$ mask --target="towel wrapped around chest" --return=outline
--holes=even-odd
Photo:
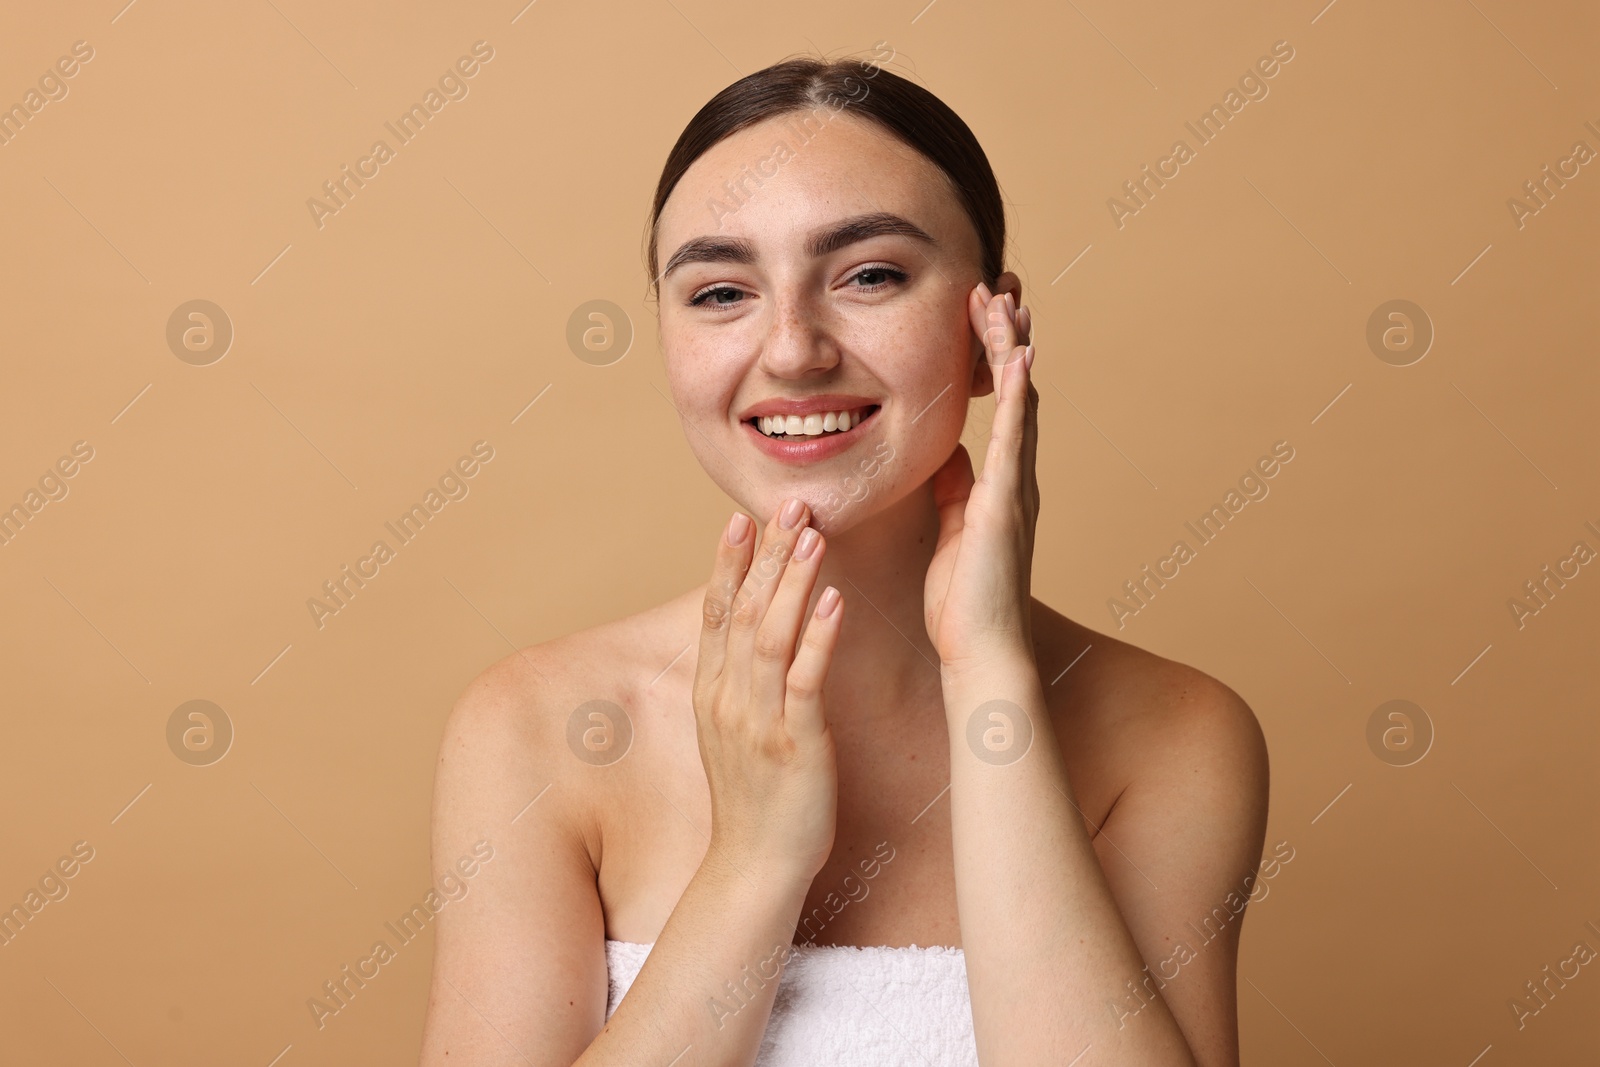
[[[867,947],[799,945],[783,970],[755,1067],[978,1067],[963,950],[949,947]],[[641,969],[652,945],[606,940],[609,985],[607,1019],[614,1012]],[[738,1005],[730,995],[723,1001],[730,1011]]]

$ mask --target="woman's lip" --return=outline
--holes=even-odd
[[[861,439],[864,428],[871,428],[882,407],[878,406],[848,431],[829,433],[804,440],[789,441],[772,438],[762,433],[752,421],[741,422],[747,433],[755,438],[756,447],[770,457],[786,463],[801,465],[815,463],[835,456],[851,448]]]
[[[758,404],[744,412],[740,417],[742,422],[759,416],[781,415],[785,416],[796,415],[803,417],[810,414],[825,414],[829,412],[851,411],[876,405],[877,401],[869,397],[850,394],[824,394],[802,398],[777,398]]]

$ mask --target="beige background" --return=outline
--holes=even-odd
[[[698,0],[404,6],[277,1],[231,5],[109,2],[10,6],[0,36],[0,104],[17,101],[80,39],[95,55],[0,153],[0,505],[10,507],[80,440],[95,454],[0,553],[4,677],[0,905],[19,901],[77,840],[95,855],[0,953],[0,1040],[6,1062],[303,1065],[414,1061],[433,947],[430,927],[319,1032],[305,1003],[427,891],[430,780],[442,718],[467,681],[509,650],[634,612],[701,581],[729,504],[697,467],[667,402],[640,253],[645,212],[663,157],[692,112],[729,81],[797,51],[867,54],[876,40],[972,125],[999,175],[1040,351],[1042,513],[1034,589],[1075,619],[1221,677],[1256,709],[1273,752],[1272,842],[1296,849],[1244,926],[1239,1017],[1247,1064],[1573,1064],[1600,1057],[1600,970],[1589,965],[1519,1031],[1507,1002],[1584,940],[1600,950],[1595,708],[1600,565],[1590,564],[1519,630],[1506,602],[1580,540],[1600,551],[1595,284],[1599,162],[1590,164],[1519,230],[1506,202],[1580,140],[1600,151],[1593,5],[1241,3],[1218,12],[1174,5],[938,3],[729,5]],[[1105,604],[1280,439],[1296,456],[1220,537],[1119,631]],[[319,630],[305,605],[479,439],[495,454],[419,537]],[[1105,204],[1281,39],[1296,51],[1255,101],[1120,230]],[[480,39],[495,52],[450,104],[321,230],[305,204]],[[638,332],[624,359],[602,368],[578,360],[564,341],[568,316],[594,298],[620,304]],[[1366,345],[1367,318],[1393,298],[1421,305],[1437,334],[1421,362],[1392,367]],[[168,717],[194,698],[220,705],[237,733],[222,761],[188,766],[167,747]],[[167,347],[167,319],[192,298],[219,304],[237,333],[220,362],[190,366]],[[1436,735],[1420,763],[1392,767],[1368,747],[1367,720],[1391,698],[1420,704]],[[988,427],[976,403],[967,440]]]

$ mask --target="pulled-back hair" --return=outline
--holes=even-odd
[[[667,158],[655,192],[650,218],[647,260],[652,293],[658,284],[657,231],[661,211],[681,177],[700,156],[720,141],[751,125],[786,114],[827,109],[875,122],[935,165],[947,179],[978,234],[982,256],[981,279],[992,288],[1003,269],[1005,217],[998,185],[983,149],[965,122],[932,92],[873,63],[846,59],[828,61],[804,57],[787,59],[739,79],[716,94],[689,121]]]

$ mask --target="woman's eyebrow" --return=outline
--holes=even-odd
[[[806,247],[807,253],[813,257],[823,256],[854,243],[882,235],[899,235],[911,237],[932,245],[938,244],[933,237],[906,218],[887,212],[875,212],[851,217],[815,231],[809,236]]]
[[[805,246],[807,254],[813,257],[823,256],[854,243],[883,235],[907,236],[934,246],[936,240],[920,227],[901,216],[886,212],[874,212],[847,218],[815,230],[809,235]],[[693,262],[725,262],[749,265],[755,263],[757,258],[753,244],[745,238],[701,236],[685,242],[670,258],[660,277],[663,281],[676,267]]]

